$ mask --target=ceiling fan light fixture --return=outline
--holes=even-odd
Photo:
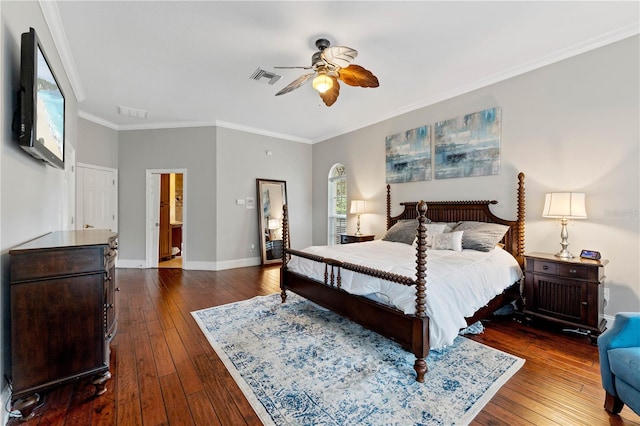
[[[320,93],[324,93],[329,90],[333,87],[333,81],[325,72],[320,72],[313,80],[312,85],[314,89]]]

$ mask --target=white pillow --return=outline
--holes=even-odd
[[[432,249],[437,250],[451,250],[459,252],[463,251],[462,250],[462,241],[463,231],[456,231],[448,233],[443,233],[434,235],[433,240]]]
[[[444,232],[447,225],[445,224],[427,223],[426,226],[427,237],[426,239],[427,247],[431,247],[433,243],[433,239],[435,235],[441,234]],[[414,246],[417,246],[417,237],[415,237],[413,243]]]

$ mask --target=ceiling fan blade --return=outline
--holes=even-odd
[[[315,67],[311,66],[275,66],[272,68],[279,69],[312,69]]]
[[[282,95],[290,92],[302,86],[314,76],[315,76],[315,73],[308,73],[310,74],[305,74],[299,77],[284,88],[277,93],[276,92],[276,96]]]
[[[379,87],[379,82],[376,76],[366,69],[358,65],[352,64],[350,66],[340,69],[338,73],[340,79],[348,85],[362,87]]]
[[[333,76],[328,76],[333,80],[333,84],[332,88],[323,93],[320,93],[320,96],[327,107],[332,106],[336,101],[339,95],[340,87],[337,79]]]
[[[350,64],[352,60],[356,58],[358,53],[357,50],[344,46],[336,46],[334,47],[329,47],[323,50],[321,54],[322,59],[329,64],[337,66],[341,68],[345,68]]]

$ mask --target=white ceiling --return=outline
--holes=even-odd
[[[490,84],[639,33],[640,11],[638,1],[562,2],[456,2],[411,1],[395,2],[363,1],[350,2],[264,1],[253,2],[187,1],[40,1],[78,100],[81,116],[115,129],[157,128],[213,124],[306,142],[317,142]],[[274,66],[310,65],[316,38],[327,37],[333,45],[343,45],[358,49],[359,55],[353,62],[371,70],[380,80],[380,88],[366,89],[342,84],[339,98],[332,107],[326,107],[309,84],[281,97],[274,94],[306,71],[302,70],[274,70]],[[266,78],[256,82],[249,77],[259,67],[283,76],[275,85],[268,85]],[[148,111],[147,119],[117,115],[118,105]]]

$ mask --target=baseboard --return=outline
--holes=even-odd
[[[614,316],[606,315],[604,315],[604,319],[606,320],[606,325],[607,329],[610,329],[613,325],[615,318]]]
[[[236,259],[227,261],[215,262],[185,261],[183,264],[183,269],[190,270],[204,270],[215,271],[260,265],[260,259],[258,256],[253,258]],[[142,269],[146,268],[146,263],[144,260],[128,259],[124,259],[118,258],[116,264],[116,268],[127,268]]]
[[[260,258],[254,258],[236,259],[227,261],[215,262],[199,262],[187,261],[183,266],[184,269],[191,270],[211,270],[215,271],[260,265]]]
[[[128,259],[117,258],[116,261],[116,268],[146,268],[146,261],[144,260]]]

